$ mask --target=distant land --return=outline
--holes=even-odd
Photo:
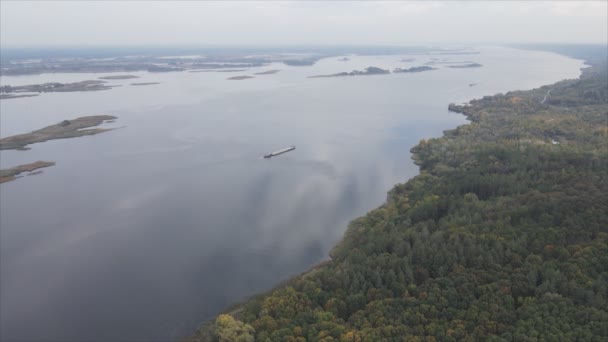
[[[408,73],[421,72],[426,71],[437,70],[437,69],[432,67],[426,66],[420,66],[416,67],[413,67],[405,69],[399,68],[394,69],[393,72],[394,73]]]
[[[212,72],[225,73],[236,72],[240,72],[247,71],[247,69],[224,69],[220,70],[194,70],[190,72]]]
[[[116,117],[109,115],[98,115],[96,116],[88,116],[70,120],[65,120],[57,124],[45,127],[41,129],[29,133],[11,136],[0,139],[0,150],[7,150],[12,149],[25,151],[31,149],[26,145],[57,139],[64,139],[97,134],[109,131],[114,129],[103,129],[99,128],[93,129],[84,129],[90,127],[97,126],[105,122],[113,122]],[[11,181],[17,178],[20,173],[33,171],[40,168],[56,165],[54,162],[42,161],[21,165],[7,169],[0,170],[0,183]],[[41,171],[28,174],[33,175],[41,173]]]
[[[184,71],[228,69],[237,69],[265,66],[275,62],[284,62],[290,65],[311,65],[324,56],[318,55],[313,57],[309,55],[303,56],[293,55],[287,56],[278,55],[255,58],[244,55],[226,56],[211,55],[207,56],[168,57],[156,56],[125,56],[117,55],[107,58],[92,58],[88,59],[76,58],[42,58],[34,60],[30,59],[11,59],[5,57],[3,48],[2,64],[0,66],[0,75],[21,75],[51,73],[95,73],[143,71],[154,72],[175,72]],[[127,77],[117,76],[106,76],[100,78],[110,80],[134,78],[138,76]]]
[[[3,48],[0,58],[0,76],[54,73],[97,73],[146,71],[153,72],[172,72],[202,70],[246,68],[266,66],[276,62],[291,66],[310,66],[323,58],[356,54],[363,55],[392,55],[399,54],[444,55],[456,54],[460,55],[477,54],[478,52],[467,49],[454,49],[450,50],[421,46],[398,47],[394,46],[375,47],[357,46],[344,46],[340,47],[293,47],[286,50],[282,47],[268,48],[152,48],[75,48]],[[345,61],[349,57],[343,57],[339,60]]]
[[[160,82],[143,82],[139,83],[131,83],[130,85],[134,86],[138,86],[153,85],[160,84]]]
[[[469,63],[471,64],[455,65],[449,65],[446,67],[451,68],[476,68],[481,67],[484,65],[477,63]]]
[[[478,51],[441,51],[439,52],[432,52],[426,53],[429,55],[476,55],[481,53]]]
[[[107,129],[98,128],[92,129],[85,129],[85,128],[97,126],[108,120],[113,120],[117,117],[109,115],[98,115],[82,117],[71,120],[65,120],[57,124],[45,127],[41,129],[29,133],[11,136],[0,139],[0,150],[7,150],[11,149],[24,150],[30,149],[26,145],[57,139],[62,139],[78,137],[88,135],[93,135],[113,130],[113,128]]]
[[[254,73],[256,75],[264,75],[275,74],[281,71],[282,70],[278,70],[274,69],[276,70],[270,70]]]
[[[354,76],[377,75],[386,74],[390,74],[390,71],[376,67],[370,66],[371,67],[367,67],[364,71],[355,70],[351,72],[343,72],[334,74],[309,76],[309,78],[314,78],[335,77]]]
[[[0,88],[0,94],[5,95],[0,99],[5,99],[29,96],[35,96],[35,94],[29,94],[21,96],[19,93],[35,93],[58,92],[98,91],[111,89],[113,86],[104,85],[107,82],[100,80],[87,80],[73,83],[66,83],[52,82],[48,83],[17,86],[5,85]]]
[[[470,61],[455,61],[441,60],[434,58],[432,58],[431,61],[425,63],[425,65],[429,65],[446,64],[469,64],[474,63],[476,62]]]
[[[0,183],[8,182],[16,179],[19,174],[26,172],[31,172],[38,169],[55,165],[55,162],[38,161],[28,164],[21,165],[7,169],[0,170]],[[41,173],[41,170],[33,173],[27,175],[32,175]]]
[[[292,66],[310,66],[315,64],[318,59],[316,58],[310,58],[306,59],[297,59],[283,60],[282,62],[287,65]]]
[[[14,94],[0,94],[0,99],[12,99],[30,97],[34,97],[40,95],[38,94],[20,94],[22,95]]]
[[[180,67],[167,66],[157,65],[150,65],[145,69],[149,72],[154,73],[173,72],[183,71],[187,69]]]
[[[115,80],[130,79],[139,78],[139,76],[131,75],[116,75],[112,76],[109,76],[99,77],[99,79],[110,80]]]
[[[193,73],[212,72],[240,72],[247,71],[247,69],[223,69],[219,70],[213,69],[205,69],[203,70],[190,70],[187,72]]]
[[[227,78],[227,80],[242,80],[254,78],[253,76],[241,75],[243,76],[235,76]]]

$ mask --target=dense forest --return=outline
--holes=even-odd
[[[420,175],[391,189],[386,204],[351,222],[342,242],[331,251],[331,260],[266,294],[256,297],[205,326],[190,340],[197,341],[502,341],[608,341],[608,78],[606,64],[599,64],[585,71],[580,79],[564,81],[537,89],[488,96],[465,105],[451,105],[450,109],[467,115],[471,123],[446,132],[442,138],[424,140],[412,149],[413,158],[420,167]]]

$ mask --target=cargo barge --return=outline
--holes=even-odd
[[[295,150],[295,146],[291,146],[274,152],[264,155],[264,158],[267,159],[289,152],[293,150]]]

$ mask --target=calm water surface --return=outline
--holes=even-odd
[[[55,161],[58,165],[0,186],[0,324],[2,340],[169,340],[192,333],[197,325],[235,302],[268,288],[324,259],[343,234],[349,221],[382,204],[391,186],[417,174],[408,150],[422,138],[440,136],[443,130],[465,123],[464,117],[447,111],[447,104],[510,90],[533,88],[565,78],[577,78],[583,62],[550,53],[487,47],[478,55],[353,56],[347,63],[328,57],[309,67],[289,67],[281,64],[234,73],[208,72],[155,74],[139,72],[140,79],[109,81],[119,87],[104,92],[49,93],[36,97],[1,101],[1,137],[26,132],[67,119],[86,115],[111,114],[119,118],[107,127],[124,127],[101,135],[34,144],[31,151],[0,151],[2,169],[39,160]],[[485,67],[473,69],[451,69],[439,64],[440,70],[411,74],[312,79],[305,77],[375,66],[385,68],[420,66],[433,59],[480,62]],[[93,79],[109,74],[47,74],[2,78],[2,84],[18,85],[52,81],[71,82]],[[249,74],[270,69],[281,69],[280,73],[239,81],[227,81],[226,77]],[[259,159],[262,154],[294,144],[297,150],[270,160]],[[130,86],[131,82],[162,82],[158,85]],[[413,63],[401,63],[402,58],[417,58]]]

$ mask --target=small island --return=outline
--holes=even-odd
[[[409,73],[422,72],[426,71],[437,70],[437,68],[435,68],[427,66],[420,66],[416,67],[413,67],[405,69],[401,68],[397,68],[393,70],[393,73]]]
[[[139,83],[131,83],[130,85],[134,86],[138,86],[153,85],[160,84],[160,82],[143,82]]]
[[[240,72],[247,71],[247,69],[219,69],[221,70],[215,69],[199,69],[195,70],[191,70],[187,72],[193,73],[210,72],[227,72],[225,73],[232,72]]]
[[[18,86],[13,86],[7,85],[0,87],[0,92],[1,96],[0,99],[9,99],[14,98],[36,96],[36,94],[19,94],[22,93],[35,93],[58,92],[98,91],[111,89],[113,86],[105,85],[106,81],[96,80],[88,80],[72,83],[61,83],[55,82]]]
[[[246,69],[227,69],[223,70],[202,70],[203,73],[204,72],[215,72],[224,73],[239,72],[243,72],[248,70]],[[196,70],[200,72],[201,70]]]
[[[404,58],[406,59],[401,59],[400,62],[407,62],[405,63],[412,62],[413,62],[417,59],[413,58]]]
[[[152,65],[147,68],[147,71],[152,73],[155,72],[174,72],[181,71],[185,70],[183,68],[166,66],[156,65]]]
[[[254,73],[256,75],[266,75],[275,74],[281,71],[282,70],[278,70],[274,69],[276,70],[270,70]]]
[[[40,95],[38,94],[0,94],[0,99],[13,99],[17,98],[34,97]]]
[[[0,170],[0,183],[8,182],[16,179],[18,175],[24,172],[31,172],[38,169],[55,165],[54,162],[41,161],[37,161],[29,164],[20,165],[12,168]],[[39,171],[28,174],[29,175],[40,174],[42,171]]]
[[[254,78],[253,76],[249,76],[244,75],[240,76],[236,76],[227,78],[227,80],[242,80]]]
[[[309,76],[309,78],[318,78],[333,77],[354,76],[375,75],[390,74],[390,70],[383,69],[376,67],[370,66],[363,71],[355,70],[351,72],[343,72],[334,74]]]
[[[343,58],[338,59],[338,61],[345,61],[343,62],[348,61],[351,59],[347,57],[343,57]]]
[[[450,65],[446,67],[453,68],[476,68],[481,67],[484,65],[477,63],[468,63],[470,64],[454,65]]]
[[[99,77],[99,79],[106,80],[117,80],[130,79],[139,78],[139,76],[131,75],[111,75],[113,76],[109,76]]]
[[[70,120],[65,120],[57,124],[46,127],[29,133],[11,136],[0,139],[0,150],[7,150],[11,149],[24,150],[30,149],[26,145],[57,139],[64,139],[97,134],[112,130],[114,128],[102,129],[104,128],[84,129],[86,128],[101,125],[104,121],[116,119],[116,117],[109,115],[98,115],[96,116],[88,116]]]
[[[282,61],[285,65],[292,66],[310,66],[314,65],[317,61],[319,59],[315,58],[314,59],[310,58],[312,59],[287,59]]]

